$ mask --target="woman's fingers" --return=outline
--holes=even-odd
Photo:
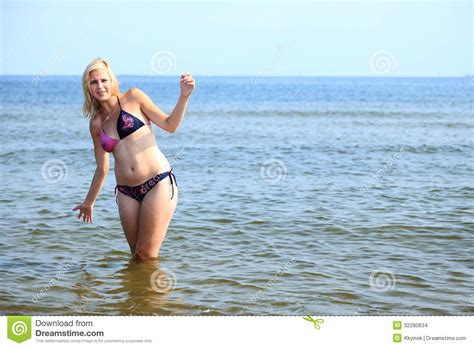
[[[73,211],[80,210],[78,216],[76,217],[80,220],[82,216],[83,222],[92,223],[92,214],[87,213],[85,209],[81,206],[83,205],[81,204],[72,209]]]
[[[191,74],[188,72],[185,73],[181,75],[181,79],[179,80],[184,81],[189,81],[193,79]]]
[[[86,212],[83,212],[82,216],[83,222],[88,222],[90,218],[90,214],[89,216]]]
[[[86,212],[84,210],[80,209],[80,211],[77,217],[79,219],[81,219],[82,216],[83,222],[89,222],[89,220],[92,224],[91,220],[92,222],[92,217],[90,215],[86,214]],[[75,207],[74,210],[77,210]]]

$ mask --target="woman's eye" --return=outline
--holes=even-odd
[[[105,79],[103,80],[102,81],[102,82],[106,82],[109,81]]]

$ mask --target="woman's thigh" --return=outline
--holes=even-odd
[[[124,231],[125,236],[130,247],[131,253],[134,254],[135,252],[138,237],[139,227],[139,220],[141,204],[136,200],[126,195],[119,191],[117,191],[118,206],[121,223]]]
[[[138,257],[149,258],[157,257],[162,243],[164,239],[169,225],[176,208],[178,199],[178,188],[173,180],[174,192],[173,198],[171,200],[172,190],[171,184],[169,176],[161,181],[148,192],[142,202],[139,219],[139,228],[136,252]]]

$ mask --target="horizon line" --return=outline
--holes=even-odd
[[[213,75],[209,74],[193,75],[195,77],[235,77],[260,79],[267,78],[298,77],[307,78],[305,77],[320,78],[470,78],[474,77],[474,73],[467,73],[463,75],[449,75],[445,76],[441,75],[401,75],[393,76],[380,74],[382,75],[267,75],[263,76],[255,75]],[[0,74],[0,77],[36,77],[40,78],[45,77],[82,77],[82,74],[61,74],[53,75],[31,74]],[[179,77],[181,74],[173,75],[168,74],[158,75],[125,74],[116,74],[117,77],[121,76],[124,77]]]

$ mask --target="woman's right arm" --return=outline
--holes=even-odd
[[[109,154],[102,147],[100,143],[100,126],[97,121],[99,120],[97,115],[97,118],[91,119],[90,124],[90,130],[91,136],[93,140],[95,157],[97,166],[95,171],[89,191],[84,201],[87,204],[94,205],[95,201],[101,190],[108,174],[109,170]]]
[[[109,154],[104,151],[100,143],[100,124],[98,124],[99,119],[91,119],[90,124],[90,131],[94,146],[95,157],[97,165],[89,191],[83,203],[80,204],[73,209],[73,211],[80,209],[80,211],[78,216],[79,220],[82,216],[84,222],[92,223],[93,211],[93,207],[96,199],[99,194],[106,179],[109,169]]]

